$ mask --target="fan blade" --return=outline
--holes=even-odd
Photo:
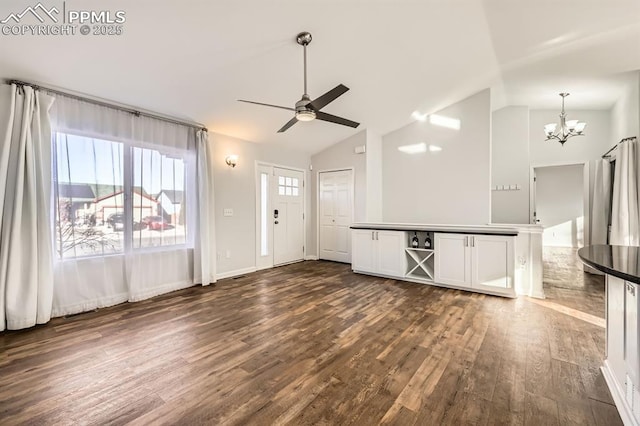
[[[338,86],[310,102],[307,106],[312,108],[316,111],[318,111],[325,106],[330,103],[343,94],[349,90],[349,88],[341,84],[338,85]]]
[[[296,123],[297,123],[298,119],[294,116],[290,121],[285,124],[282,128],[278,130],[278,133],[280,133],[284,132]]]
[[[316,114],[316,119],[343,125],[354,128],[358,127],[360,123],[355,122],[344,118],[338,117],[333,115],[318,111]]]
[[[251,101],[245,100],[237,100],[240,102],[248,103],[253,104],[271,107],[276,108],[283,109],[291,111],[296,111],[294,110],[296,109],[287,107],[269,104]]]

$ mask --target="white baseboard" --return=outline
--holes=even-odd
[[[256,266],[252,267],[225,272],[219,273],[216,274],[216,278],[217,280],[234,277],[242,275],[252,273],[257,271]]]
[[[620,385],[616,380],[607,360],[605,360],[603,365],[601,368],[605,381],[607,384],[619,414],[622,420],[624,425],[638,425],[638,423],[634,417],[632,410],[626,400],[624,390],[620,388]]]
[[[544,292],[531,292],[528,296],[533,298],[542,299],[546,299]]]
[[[304,257],[304,260],[311,261],[316,261],[318,260],[318,256],[314,255],[308,255]]]

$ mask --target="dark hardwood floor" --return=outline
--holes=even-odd
[[[145,301],[55,320],[26,331],[0,333],[0,424],[257,424],[355,424],[436,425],[440,424],[617,425],[621,422],[599,369],[604,355],[604,279],[582,274],[573,251],[565,251],[546,264],[545,287],[548,298],[542,301],[522,297],[514,300],[352,274],[348,265],[325,262],[306,262],[217,282],[216,286],[193,288]]]

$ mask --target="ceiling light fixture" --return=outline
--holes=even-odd
[[[586,122],[580,122],[577,120],[566,120],[566,115],[564,105],[565,96],[569,96],[569,93],[561,93],[559,94],[562,98],[562,109],[560,115],[560,128],[556,133],[557,123],[551,123],[544,126],[544,132],[547,137],[546,140],[550,140],[555,139],[563,145],[570,138],[574,136],[582,136],[586,126]]]
[[[306,122],[314,120],[316,118],[316,114],[313,110],[309,109],[298,109],[295,114],[296,120]]]

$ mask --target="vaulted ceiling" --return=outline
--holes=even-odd
[[[326,0],[313,2],[293,0],[188,1],[148,0],[126,1],[66,0],[66,8],[125,10],[127,19],[122,36],[0,36],[0,77],[34,81],[204,123],[213,131],[257,142],[316,152],[359,131],[319,121],[298,124],[282,135],[275,132],[292,117],[288,111],[238,103],[236,99],[248,99],[292,107],[302,94],[302,48],[294,42],[296,33],[307,30],[314,36],[308,51],[309,93],[313,99],[341,82],[352,89],[323,110],[361,123],[361,127],[385,134],[410,122],[413,110],[430,113],[487,87],[493,87],[493,108],[514,104],[542,108],[558,108],[560,90],[573,93],[566,103],[573,109],[610,108],[626,85],[625,72],[640,69],[640,2],[636,0],[470,0]],[[5,0],[0,6],[0,18],[23,9],[28,2]]]

